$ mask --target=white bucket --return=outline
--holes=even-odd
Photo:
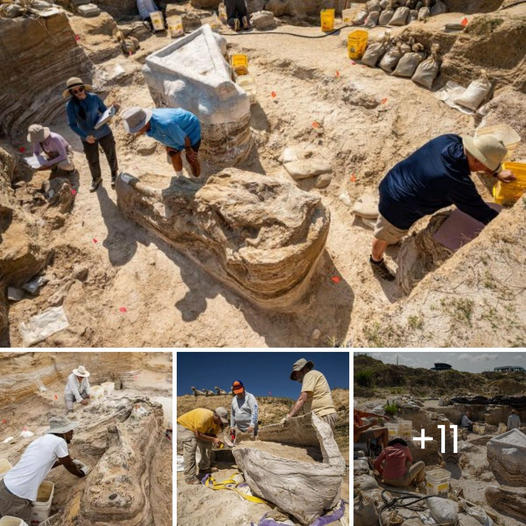
[[[6,459],[4,458],[0,458],[0,480],[2,480],[5,475],[12,467],[11,463]]]
[[[450,473],[446,470],[439,468],[426,472],[426,491],[427,495],[437,495],[443,497],[447,497],[449,492]]]
[[[399,420],[398,423],[398,436],[406,440],[412,440],[413,428],[413,426],[412,421],[406,420]]]
[[[163,16],[161,11],[155,11],[151,13],[150,12],[150,16],[152,24],[154,31],[162,31],[165,29]]]
[[[180,36],[184,35],[184,30],[182,17],[179,15],[173,15],[168,20],[168,27],[171,38],[176,38]]]
[[[102,389],[103,387],[104,393],[106,396],[110,395],[114,392],[115,388],[115,383],[113,382],[105,382],[101,384]]]
[[[398,437],[398,423],[386,423],[386,427],[388,431],[388,439],[391,440],[397,437]]]
[[[37,500],[32,502],[32,511],[30,523],[30,526],[37,526],[48,518],[54,494],[54,483],[50,481],[43,481],[39,487],[37,496]]]
[[[104,398],[105,391],[103,387],[100,385],[90,386],[90,398],[95,400]]]
[[[4,516],[4,517],[0,519],[0,526],[29,526],[26,522],[21,519],[15,517],[9,516]]]

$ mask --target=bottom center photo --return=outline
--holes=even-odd
[[[324,352],[303,354],[291,352],[186,352],[177,354],[177,521],[180,526],[239,526],[324,525],[334,523],[349,525],[349,354],[345,352]]]

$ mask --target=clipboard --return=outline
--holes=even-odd
[[[99,120],[97,122],[93,128],[98,129],[111,120],[112,118],[116,113],[116,109],[114,106],[110,106],[101,116]]]

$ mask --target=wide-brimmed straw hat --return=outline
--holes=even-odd
[[[50,418],[49,423],[50,428],[48,429],[47,433],[60,433],[58,434],[66,433],[78,427],[78,422],[72,422],[67,418],[63,416],[56,416]]]
[[[507,152],[507,150],[503,142],[490,134],[477,137],[462,136],[463,143],[466,150],[474,157],[490,170],[495,171],[499,168]]]
[[[77,376],[82,377],[86,377],[86,378],[90,376],[90,374],[85,368],[83,365],[79,365],[78,368],[75,369],[71,372]]]
[[[290,379],[293,380],[295,379],[295,373],[301,371],[304,367],[308,366],[310,371],[314,366],[314,364],[312,361],[308,361],[304,358],[301,358],[294,363],[292,367],[292,370],[290,374]]]
[[[27,141],[32,144],[44,142],[48,138],[50,134],[50,129],[39,124],[31,124],[28,129]]]
[[[152,116],[152,110],[139,107],[131,107],[126,109],[122,112],[121,117],[123,124],[125,128],[128,133],[136,133],[140,131],[150,120]]]
[[[63,98],[67,98],[71,97],[70,89],[75,88],[73,87],[83,86],[86,91],[92,91],[92,86],[83,82],[79,77],[72,77],[67,80],[66,84],[66,88],[63,92]]]
[[[228,424],[228,411],[223,407],[217,407],[214,411],[215,413],[220,419],[223,424]]]

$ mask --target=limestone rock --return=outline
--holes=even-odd
[[[330,221],[329,211],[323,206],[320,198],[302,191],[295,186],[265,175],[229,168],[211,177],[204,185],[183,177],[173,179],[167,188],[167,178],[151,176],[141,181],[127,174],[120,175],[116,187],[119,208],[125,215],[159,235],[184,253],[217,279],[258,305],[272,309],[295,310],[308,287],[318,259],[324,248]]]
[[[87,4],[78,6],[77,9],[78,13],[82,16],[87,17],[94,17],[99,15],[100,14],[100,10],[97,5],[90,3]]]
[[[315,183],[315,187],[320,189],[325,188],[330,185],[331,181],[332,181],[333,175],[332,173],[325,173],[318,176]]]
[[[490,466],[496,477],[504,483],[513,486],[526,486],[526,435],[517,429],[513,429],[492,439],[487,443],[487,456]]]
[[[197,115],[201,123],[203,140],[200,153],[212,164],[218,167],[233,166],[247,158],[253,145],[253,138],[250,128],[250,104],[249,97],[243,89],[232,81],[230,67],[223,55],[224,38],[213,33],[209,25],[204,25],[194,32],[179,39],[147,57],[143,72],[152,97],[157,106],[182,107]]]
[[[329,162],[324,159],[318,158],[313,158],[309,159],[301,159],[283,164],[288,173],[296,180],[300,180],[331,172],[331,166]]]
[[[512,490],[499,487],[491,486],[486,489],[485,494],[486,499],[489,504],[498,511],[504,514],[512,517],[522,523],[526,522],[526,490],[522,489],[516,489]]]
[[[253,13],[250,18],[251,24],[258,30],[262,30],[273,29],[277,26],[273,13],[265,10],[266,11],[258,11]]]
[[[278,457],[260,450],[241,446],[234,448],[233,453],[237,464],[244,474],[247,483],[254,494],[277,505],[279,509],[293,516],[303,525],[310,524],[338,502],[345,469],[345,463],[339,452],[329,425],[312,413],[312,424],[320,438],[320,447],[327,452],[327,457],[331,461],[324,463],[316,463],[296,461]]]
[[[65,13],[61,12],[50,16],[17,18],[12,20],[0,18],[0,38],[2,45],[0,53],[0,129],[8,136],[26,135],[28,126],[35,122],[51,122],[55,116],[64,111],[64,101],[62,97],[63,84],[68,77],[75,76],[83,77],[87,81],[91,80],[88,73],[92,66],[81,47],[78,46]]]
[[[361,197],[357,199],[353,206],[352,211],[355,215],[368,219],[377,219],[379,212],[378,213],[379,196],[376,190],[370,190],[365,192]]]

